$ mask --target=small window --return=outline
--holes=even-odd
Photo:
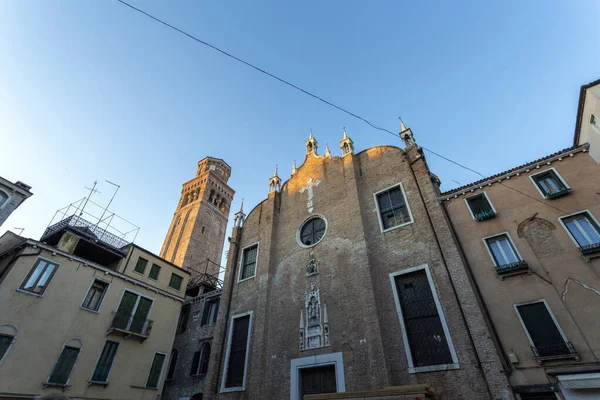
[[[600,128],[600,121],[593,115],[595,114],[590,114],[590,124],[591,124],[596,127]]]
[[[224,370],[226,371],[223,377],[222,392],[232,388],[239,389],[245,389],[246,363],[248,354],[249,334],[251,323],[251,314],[244,314],[246,315],[233,316],[229,334],[229,344],[227,350],[226,364]]]
[[[0,333],[0,363],[2,362],[10,347],[13,342],[15,336],[2,333]]]
[[[193,356],[192,364],[190,372],[190,376],[201,375],[205,375],[208,369],[208,364],[210,356],[211,347],[210,342],[204,342],[201,346],[199,351],[196,351]]]
[[[216,321],[218,312],[219,304],[219,298],[208,300],[204,303],[203,317],[201,322],[201,326],[210,325],[214,324]]]
[[[190,311],[190,304],[185,304],[184,306],[183,304],[180,314],[177,330],[176,332],[179,334],[185,332],[188,323]]]
[[[544,198],[551,199],[562,196],[569,193],[570,189],[564,182],[558,174],[554,169],[550,169],[531,176],[531,178],[534,182]]]
[[[588,212],[583,212],[572,216],[562,218],[561,221],[567,229],[571,236],[578,245],[581,252],[585,255],[591,254],[600,251],[600,229],[595,221]]]
[[[169,283],[169,287],[170,287],[176,290],[180,290],[183,279],[182,277],[174,273],[171,276],[170,282]]]
[[[195,311],[192,315],[192,319],[195,323],[200,317],[200,313],[202,312],[198,311]]]
[[[256,244],[243,249],[242,255],[242,262],[241,264],[239,280],[244,280],[255,276],[257,260],[258,244]]]
[[[146,388],[157,388],[159,384],[162,371],[166,355],[162,353],[155,353],[154,356],[146,384]]]
[[[528,266],[521,258],[507,233],[506,233],[483,239],[495,265],[497,273],[500,274],[516,272],[522,270],[528,270]]]
[[[149,278],[154,280],[158,280],[159,272],[160,274],[161,267],[155,264],[152,264],[149,274]]]
[[[118,348],[120,343],[112,341],[106,341],[103,348],[102,352],[99,358],[91,379],[92,382],[106,383]]]
[[[380,219],[381,230],[384,232],[407,224],[412,222],[412,219],[408,205],[401,185],[397,185],[391,188],[386,189],[375,194],[376,200],[376,204]]]
[[[171,354],[171,355],[169,367],[167,375],[166,380],[169,381],[173,379],[177,362],[178,356],[178,350],[174,348]]]
[[[135,266],[134,271],[141,274],[144,274],[145,272],[146,267],[149,261],[141,257],[139,257]]]
[[[22,284],[20,288],[22,290],[40,295],[44,293],[55,273],[59,265],[40,258],[36,262],[28,275]]]
[[[108,283],[100,280],[96,279],[88,291],[86,296],[83,301],[82,308],[93,311],[98,311],[109,285]]]
[[[79,354],[80,348],[68,346],[65,345],[62,350],[56,363],[48,379],[48,384],[61,385],[67,385],[72,371]]]
[[[478,221],[483,221],[487,219],[491,218],[495,215],[495,211],[484,192],[474,196],[468,197],[466,200],[467,203],[473,218]]]
[[[570,342],[567,342],[554,317],[549,310],[545,301],[538,301],[532,303],[524,304],[515,306],[519,317],[526,331],[531,344],[534,355],[538,361],[560,358],[579,358]]]

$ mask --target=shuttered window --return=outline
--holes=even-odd
[[[169,288],[170,287],[176,290],[180,290],[183,279],[182,277],[173,273],[171,276],[169,284]]]
[[[157,388],[160,380],[160,377],[165,359],[166,358],[165,354],[155,353],[146,385],[147,388]]]
[[[14,339],[14,336],[2,334],[0,334],[0,361],[2,361],[9,348],[11,344]]]
[[[198,374],[202,375],[207,373],[211,350],[211,346],[209,342],[205,342],[202,347],[198,372]]]
[[[144,274],[146,267],[149,261],[141,257],[139,257],[134,268],[134,271],[140,273],[140,274]]]
[[[439,313],[425,269],[421,269],[416,271],[395,276],[395,284],[401,309],[405,332],[407,338],[414,367],[420,367],[453,363],[452,357]]]
[[[172,380],[174,376],[176,366],[178,358],[178,350],[174,349],[171,354],[170,362],[166,380]]]
[[[112,366],[119,344],[119,343],[111,341],[106,341],[101,354],[99,358],[91,380],[94,382],[106,382]]]
[[[228,357],[225,384],[225,388],[244,387],[244,382],[245,368],[247,352],[248,338],[250,323],[250,315],[243,316],[233,319],[233,325],[231,331],[231,340]]]
[[[184,332],[187,328],[189,318],[190,310],[190,304],[187,304],[182,306],[178,323],[177,332],[179,334]]]
[[[210,325],[214,324],[217,318],[219,305],[219,298],[207,300],[204,305],[203,314],[201,324],[201,326]]]
[[[532,342],[536,353],[540,357],[551,357],[561,355],[567,355],[572,353],[572,350],[565,341],[544,302],[542,301],[523,305],[518,305],[516,308]]]
[[[48,380],[48,383],[60,385],[66,385],[68,381],[78,356],[80,349],[78,348],[68,346],[64,346]]]

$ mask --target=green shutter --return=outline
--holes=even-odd
[[[117,342],[107,341],[106,342],[97,364],[92,377],[92,381],[99,382],[106,382],[119,345]]]
[[[14,338],[13,336],[5,335],[1,335],[0,333],[0,360],[2,360],[12,342]]]
[[[157,388],[159,383],[160,375],[163,365],[165,358],[164,354],[155,353],[150,372],[146,385],[146,387],[151,388]]]
[[[66,385],[73,368],[76,360],[79,353],[80,349],[67,346],[65,346],[62,351],[54,368],[48,380],[49,383],[59,384],[62,385]]]
[[[118,329],[126,330],[134,308],[136,303],[139,296],[130,292],[125,291],[120,304],[118,308],[113,322],[113,326]]]
[[[148,260],[145,259],[141,257],[139,257],[135,266],[134,271],[139,273],[144,274],[146,266],[147,266]]]
[[[144,334],[144,327],[151,307],[153,302],[149,299],[141,297],[139,301],[138,306],[133,317],[129,331]]]

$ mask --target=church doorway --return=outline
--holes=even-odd
[[[304,368],[300,369],[300,399],[305,395],[311,394],[334,393],[338,392],[337,391],[335,364],[309,368]]]

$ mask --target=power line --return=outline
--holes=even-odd
[[[299,91],[347,114],[366,123],[373,128],[387,133],[392,135],[398,139],[398,134],[375,124],[366,119],[316,95],[292,83],[269,72],[224,50],[217,47],[186,32],[146,12],[122,0],[116,0],[120,3],[182,34],[197,42],[206,46],[251,68],[274,79]],[[424,150],[434,155],[460,167],[476,174],[485,179],[484,175],[477,171],[431,150],[423,146],[419,146]],[[566,212],[561,209],[541,201],[518,190],[509,186],[505,185],[500,182],[501,185],[517,192],[523,195],[562,212]]]

